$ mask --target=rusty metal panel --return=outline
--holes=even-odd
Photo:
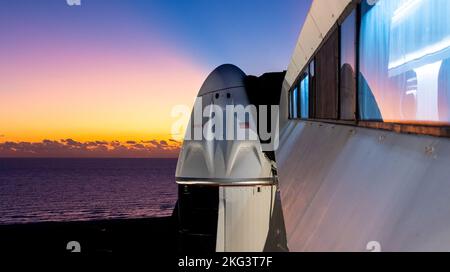
[[[339,32],[337,28],[320,49],[315,58],[316,71],[315,80],[315,87],[313,92],[314,100],[314,118],[325,119],[338,119],[338,98],[339,54]]]

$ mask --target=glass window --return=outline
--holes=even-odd
[[[315,75],[315,62],[316,61],[312,60],[309,65],[309,75],[312,77],[316,76]]]
[[[305,119],[309,118],[309,75],[306,75],[300,83],[300,99],[301,103],[300,107],[301,113],[300,117]]]
[[[288,95],[289,111],[289,118],[292,119],[293,117],[293,106],[292,95],[292,91],[289,91]]]
[[[360,38],[360,61],[359,88],[360,117],[365,120],[382,120],[388,122],[405,122],[422,123],[429,122],[450,123],[449,111],[450,85],[450,1],[444,0],[384,0],[374,1],[363,0],[362,5],[362,14]]]
[[[344,120],[355,120],[356,104],[356,39],[356,12],[354,9],[341,25],[340,56],[341,57],[340,62],[340,118]]]
[[[292,97],[293,105],[292,118],[294,118],[295,119],[299,117],[298,112],[299,109],[298,104],[298,88],[296,87],[293,91]]]

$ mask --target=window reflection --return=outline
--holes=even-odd
[[[292,97],[292,91],[289,91],[288,95],[289,111],[289,118],[292,119],[293,117],[293,112]]]
[[[355,75],[356,67],[356,12],[354,9],[341,25],[341,34],[340,57],[341,55],[340,64],[340,101],[341,105],[340,110],[340,118],[346,120],[355,120],[356,102],[356,73]]]
[[[434,122],[450,122],[449,109],[448,110],[450,91],[449,82],[450,34],[450,1],[444,0],[381,0],[375,3],[365,0],[362,4],[362,13],[360,43],[360,66],[359,85],[360,115],[363,120],[381,120],[395,122],[413,122],[417,123]]]
[[[301,106],[300,104],[301,115],[300,117],[305,119],[309,118],[309,77],[307,74],[300,83],[300,88],[301,92],[300,96]]]
[[[292,97],[293,110],[292,113],[292,118],[297,118],[299,117],[298,112],[298,88],[296,88],[293,90]]]

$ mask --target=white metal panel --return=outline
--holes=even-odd
[[[294,75],[294,80],[296,79],[299,74],[303,69],[305,65],[303,64],[307,62],[308,58],[305,53],[301,45],[300,45],[296,48],[298,48],[294,53],[294,58],[292,59],[292,63],[295,65],[296,69],[294,72],[295,76]],[[291,84],[294,84],[294,82],[291,82]]]
[[[295,49],[293,57],[291,61],[291,62],[296,64],[297,69],[299,70],[305,65],[302,65],[298,62],[303,61],[307,61],[307,57],[304,50],[301,45],[301,44],[298,43],[296,46],[296,51]]]
[[[219,210],[218,227],[216,245],[216,251],[221,252],[262,252],[268,235],[270,220],[273,208],[273,204],[276,191],[275,186],[255,186],[253,187],[220,187],[219,192]]]
[[[320,32],[321,36],[322,40],[328,32],[332,27],[345,9],[351,2],[351,0],[315,0],[311,7],[310,12],[311,18]]]
[[[291,85],[292,86],[293,83],[297,74],[298,68],[297,70],[296,66],[294,62],[291,62],[288,67],[288,69],[285,77],[285,81],[289,84],[289,89]]]
[[[305,53],[306,58],[309,59],[314,53],[319,46],[323,39],[322,33],[319,30],[311,14],[308,14],[307,18],[303,26],[298,43],[303,49]],[[307,64],[305,59],[294,59],[295,62],[299,64],[303,68]]]
[[[379,130],[327,124],[315,122],[289,121],[281,134],[280,147],[276,154],[283,208],[289,247],[290,251],[365,251],[369,242],[374,241],[380,243],[382,251],[450,251],[450,245],[450,139],[424,136],[401,134]]]

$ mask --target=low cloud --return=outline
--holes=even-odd
[[[166,158],[177,157],[180,149],[180,143],[175,141],[153,140],[139,141],[141,142],[131,141],[122,142],[118,141],[96,141],[80,142],[73,139],[63,139],[58,141],[46,139],[40,142],[11,142],[11,141],[0,143],[0,157],[88,157],[92,157],[143,158]]]

